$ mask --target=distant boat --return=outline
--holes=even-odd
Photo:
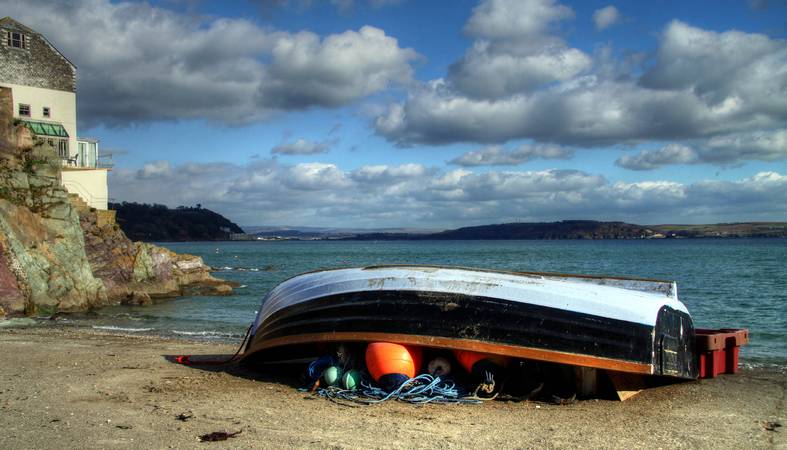
[[[318,346],[333,342],[366,342],[383,341],[437,348],[465,350],[638,374],[668,376],[689,379],[698,378],[698,369],[694,352],[695,332],[689,312],[678,299],[676,283],[672,282],[632,278],[534,273],[520,273],[461,268],[422,266],[373,266],[369,267],[317,271],[299,275],[283,282],[266,295],[251,331],[243,359],[270,362],[295,359],[300,356],[313,354]]]

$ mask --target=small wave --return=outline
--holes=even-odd
[[[172,330],[172,333],[180,335],[191,336],[216,337],[214,338],[232,338],[243,337],[243,335],[236,333],[213,331],[190,331]]]
[[[95,325],[91,328],[96,329],[115,331],[129,332],[134,333],[141,332],[145,332],[154,330],[154,328],[132,328],[128,327],[106,326],[99,326]]]
[[[238,289],[240,289],[248,287],[249,286],[244,284],[239,286],[238,285]]]
[[[227,271],[250,272],[258,272],[263,271],[268,272],[272,272],[277,270],[275,266],[270,265],[263,267],[256,267],[234,266],[227,266],[217,267],[213,268],[213,271]]]
[[[11,318],[13,319],[0,320],[0,327],[6,327],[10,328],[15,327],[24,327],[37,325],[37,321],[33,319],[29,318]]]

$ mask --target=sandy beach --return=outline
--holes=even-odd
[[[235,349],[232,345],[182,341],[143,336],[129,336],[69,328],[32,328],[0,330],[0,444],[1,448],[191,448],[195,447],[242,448],[455,448],[467,447],[540,448],[596,447],[613,448],[787,448],[787,430],[781,426],[770,432],[768,422],[786,423],[785,400],[786,374],[766,369],[743,369],[740,374],[650,389],[625,402],[590,400],[562,406],[535,402],[490,402],[480,405],[435,405],[419,406],[397,403],[352,408],[297,392],[294,379],[248,372],[238,367],[202,368],[174,364],[166,357],[181,354],[231,354]],[[217,431],[242,433],[224,442],[199,443],[198,436]]]

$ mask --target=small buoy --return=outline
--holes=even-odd
[[[492,364],[498,367],[503,368],[507,367],[510,359],[504,356],[471,351],[461,350],[455,350],[454,353],[457,360],[467,372],[474,373],[474,367],[477,363],[488,364]]]
[[[451,373],[451,365],[447,358],[441,357],[436,357],[430,361],[427,366],[427,370],[429,374],[436,377],[439,376],[445,376]]]
[[[383,342],[376,342],[368,344],[365,357],[367,368],[373,379],[385,390],[389,392],[394,390],[407,380],[416,376],[421,366],[421,349],[417,347],[407,346],[399,344]]]
[[[336,366],[327,367],[323,373],[323,378],[328,386],[333,386],[337,385],[340,381],[343,375],[343,371],[340,367]]]
[[[344,389],[351,390],[356,390],[360,385],[362,380],[362,376],[360,372],[356,370],[350,370],[345,372],[341,378],[342,386]]]

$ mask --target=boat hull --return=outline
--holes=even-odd
[[[643,320],[644,313],[639,309],[606,315],[594,314],[594,310],[605,311],[603,307],[569,302],[576,293],[595,285],[582,285],[570,295],[554,295],[554,305],[538,296],[554,282],[545,277],[530,287],[534,275],[528,274],[523,283],[513,285],[518,289],[516,295],[481,295],[495,289],[469,288],[463,284],[475,272],[450,268],[445,278],[458,277],[459,282],[447,287],[444,283],[410,282],[411,289],[387,289],[378,283],[381,273],[370,273],[366,283],[356,283],[353,289],[343,280],[344,289],[335,288],[319,289],[319,294],[305,300],[298,298],[314,291],[313,284],[299,284],[300,289],[274,291],[265,300],[275,305],[262,310],[244,357],[270,360],[294,358],[304,347],[323,342],[385,341],[439,348],[470,350],[529,359],[641,374],[696,378],[693,350],[694,335],[690,315],[669,295],[648,293],[655,298],[632,295],[634,301],[652,301],[660,296],[667,300],[644,308],[653,318]],[[622,288],[605,286],[588,290],[593,295],[618,293]],[[487,281],[496,280],[494,273],[481,272]],[[512,274],[503,274],[499,285],[508,282]],[[528,302],[527,293],[540,301]],[[566,288],[565,283],[552,288]]]

